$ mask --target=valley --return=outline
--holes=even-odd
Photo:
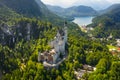
[[[44,4],[41,0],[29,0],[31,1],[23,0],[0,0],[0,79],[3,80],[119,80],[120,78],[120,68],[119,70],[120,64],[120,24],[120,4],[115,4],[106,9],[98,11],[91,7],[86,5],[72,6],[68,8],[62,8],[58,6],[53,6]]]

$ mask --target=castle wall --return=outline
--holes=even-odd
[[[60,54],[59,48],[59,45],[57,43],[54,47],[55,51],[59,54],[58,55]]]
[[[65,43],[67,43],[67,27],[64,28],[65,32],[65,36],[64,37]]]
[[[61,42],[63,43],[60,45],[60,53],[65,54],[65,42]]]
[[[56,63],[58,56],[59,58],[58,54],[54,54],[53,57],[53,63]]]

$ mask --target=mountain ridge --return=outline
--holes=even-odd
[[[58,23],[58,21],[62,21],[62,18],[58,16],[49,10],[48,9],[45,4],[40,1],[42,0],[28,0],[30,1],[24,0],[17,0],[19,1],[13,0],[0,0],[0,3],[4,5],[10,9],[10,10],[15,12],[23,16],[23,17],[27,17],[31,18],[35,17],[36,18],[44,21],[48,21],[52,23],[53,22],[55,22],[56,25]]]
[[[58,6],[55,6],[47,5],[48,9],[60,16],[65,17],[65,18],[68,17],[75,17],[88,16],[93,16],[97,15],[97,11],[92,8],[92,7],[80,5],[79,6],[75,6],[67,8],[63,8]]]

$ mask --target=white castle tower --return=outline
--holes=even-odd
[[[60,54],[65,55],[66,49],[65,51],[65,47],[67,42],[67,29],[66,24],[64,24],[64,28],[62,29],[60,29],[58,30],[56,35],[54,39],[50,42],[49,41],[49,45],[50,45],[52,49],[46,53],[45,52],[43,53],[39,53],[38,57],[38,61],[47,61],[48,63],[51,62],[49,63],[53,62],[51,63],[56,63],[57,60],[60,56]],[[46,58],[47,56],[47,60]]]
[[[64,55],[65,53],[65,46],[67,42],[67,28],[66,24],[64,24],[64,28],[62,29],[60,29],[58,30],[54,40],[53,39],[50,43],[50,46],[55,49],[55,51],[59,53],[60,55],[60,53]]]
[[[67,34],[68,36],[67,30],[67,28],[66,24],[68,23],[64,23],[64,28],[65,36],[64,34],[65,42],[66,44],[67,42]]]

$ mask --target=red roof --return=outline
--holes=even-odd
[[[117,49],[120,50],[120,48]]]

